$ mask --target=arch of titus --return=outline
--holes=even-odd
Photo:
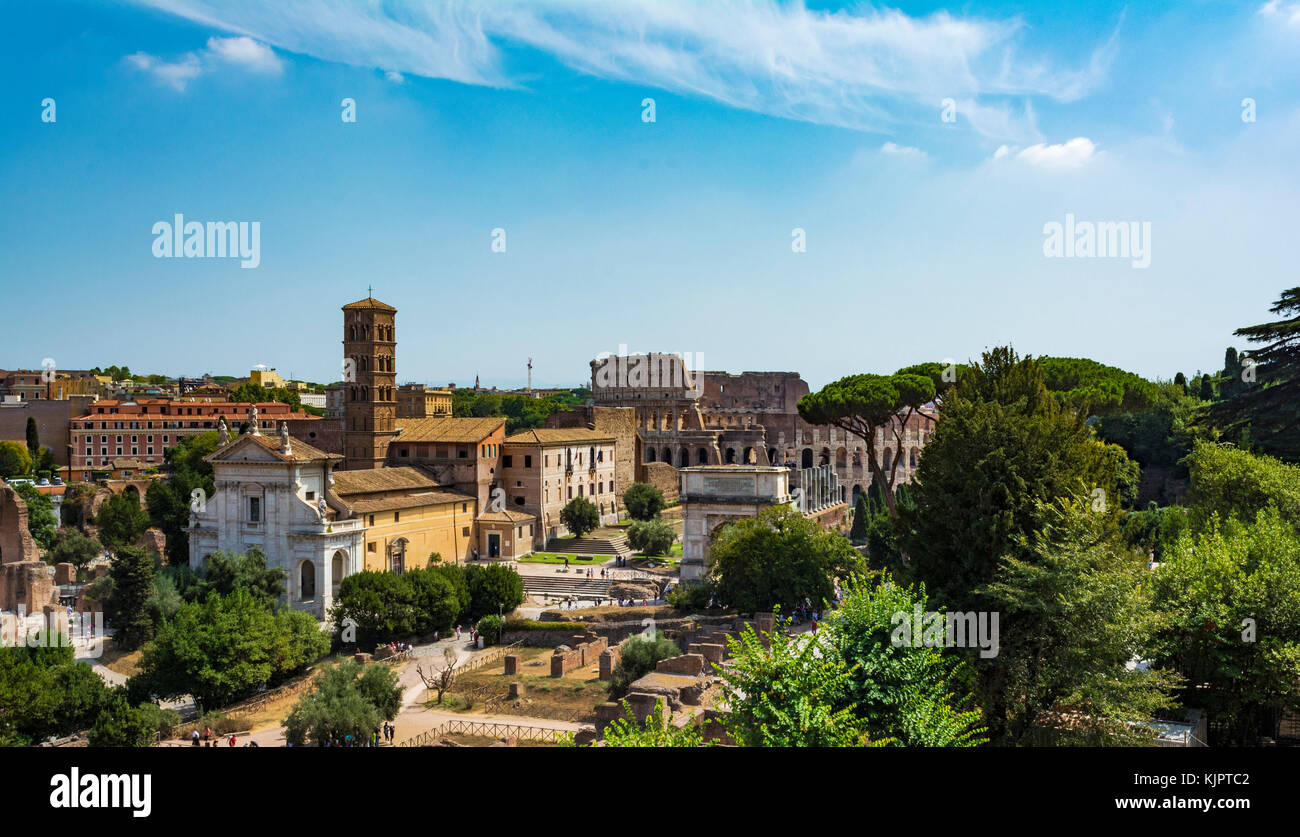
[[[709,545],[718,528],[738,518],[753,518],[764,509],[779,505],[789,505],[807,516],[820,519],[824,524],[842,522],[849,507],[841,501],[838,477],[829,465],[797,470],[778,466],[756,465],[707,465],[680,468],[683,527],[683,556],[681,564],[681,580],[697,581],[706,575]]]

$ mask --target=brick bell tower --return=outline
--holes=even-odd
[[[396,434],[395,308],[369,297],[342,307],[344,318],[344,468],[349,470],[381,468],[385,465],[388,447]]]

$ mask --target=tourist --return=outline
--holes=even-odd
[[[461,637],[461,627],[458,623],[455,628],[455,636],[458,641]]]
[[[203,736],[204,746],[210,746],[211,730],[206,724],[203,731]]]
[[[200,734],[196,727],[195,729],[192,730],[191,735],[192,746],[196,747],[200,746]]]
[[[229,746],[233,747],[237,746],[236,741],[236,736],[232,733],[229,740]]]

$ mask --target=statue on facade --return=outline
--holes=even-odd
[[[230,440],[230,430],[224,416],[219,419],[218,428],[219,446],[224,446],[228,444]]]
[[[290,453],[290,437],[287,422],[283,421],[279,425],[279,430],[280,450],[286,454]]]
[[[326,500],[324,497],[320,497],[317,502],[317,508],[320,520],[322,521],[326,520],[328,509],[328,505]]]
[[[249,414],[249,432],[252,435],[260,435],[259,423],[259,412],[257,406],[254,404],[251,408]]]

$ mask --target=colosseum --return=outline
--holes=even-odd
[[[681,357],[673,354],[610,356],[592,361],[592,405],[630,409],[637,432],[639,466],[661,462],[679,468],[695,465],[726,464],[780,465],[798,469],[830,464],[838,475],[842,502],[853,502],[872,482],[863,439],[836,428],[810,425],[799,416],[797,404],[810,388],[797,372],[757,372],[689,371]],[[911,416],[904,430],[903,454],[895,485],[912,480],[922,449],[931,434],[937,414],[932,404]],[[877,439],[876,451],[883,469],[892,468],[896,442]]]

